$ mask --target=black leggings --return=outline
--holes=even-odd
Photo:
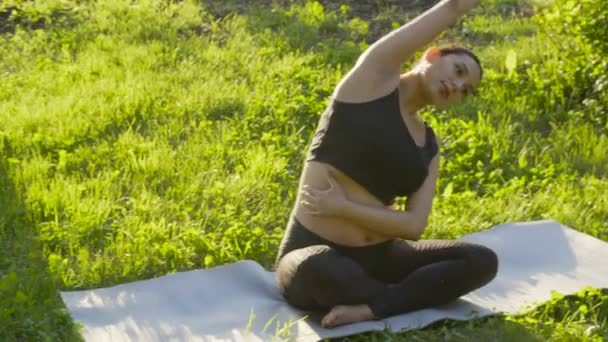
[[[280,247],[275,268],[279,288],[287,302],[301,309],[315,311],[326,311],[337,305],[368,304],[377,319],[448,303],[490,282],[496,275],[498,264],[497,255],[487,247],[455,240],[424,240],[416,242],[401,240],[393,240],[363,247],[352,247],[335,244],[313,233],[292,217]]]

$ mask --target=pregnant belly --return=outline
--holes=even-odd
[[[350,220],[346,218],[336,217],[317,216],[308,214],[303,206],[299,202],[299,198],[296,198],[296,202],[294,214],[299,221],[311,231],[324,238],[339,244],[350,246],[363,246],[377,243],[389,240],[389,238],[365,228],[361,223]],[[327,164],[312,161],[305,164],[300,181],[299,187],[306,185],[314,188],[325,189],[330,185],[327,176],[329,170],[333,171],[337,181],[341,186],[347,198],[356,202],[371,206],[384,207],[383,203],[371,194],[364,188],[349,177],[338,170]]]

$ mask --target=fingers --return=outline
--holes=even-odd
[[[318,194],[318,192],[317,191],[310,188],[308,188],[305,186],[300,192],[301,196],[313,201],[317,198]]]
[[[318,216],[322,214],[320,210],[313,204],[307,201],[304,200],[300,202],[303,206],[306,212],[311,215],[316,216]]]
[[[308,185],[305,185],[301,188],[315,195],[319,195],[322,193],[326,193],[334,190],[335,189],[340,189],[340,185],[334,175],[334,171],[330,170],[327,170],[326,173],[329,186],[327,189],[315,189]]]
[[[334,171],[330,169],[328,169],[327,174],[327,178],[329,182],[330,186],[330,189],[338,185],[337,182],[337,181],[334,175]]]
[[[317,190],[308,185],[304,185],[301,190],[301,192],[305,192],[310,193],[317,192]]]
[[[330,175],[328,178],[329,184],[329,188],[326,190],[329,191],[337,187],[338,186],[337,182],[334,177]]]
[[[318,200],[317,196],[313,195],[312,192],[313,190],[305,186],[300,192],[300,202],[303,206],[307,213],[314,215],[320,215],[321,213],[318,206]]]
[[[314,201],[306,198],[303,198],[300,202],[307,213],[313,215],[318,216],[316,215],[321,215],[321,212],[319,208]]]

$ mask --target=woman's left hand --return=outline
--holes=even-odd
[[[329,188],[324,190],[316,189],[306,185],[300,190],[300,201],[309,214],[319,216],[339,216],[340,214],[348,203],[348,201],[340,185],[336,180],[331,173],[328,173]]]

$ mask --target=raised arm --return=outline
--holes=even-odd
[[[417,51],[429,43],[444,30],[454,23],[458,17],[470,10],[479,0],[442,0],[436,5],[406,24],[392,31],[375,42],[365,51],[361,55],[354,66],[338,85],[334,93],[334,97],[340,100],[350,102],[360,102],[372,100],[387,94],[398,85],[403,63]]]
[[[417,51],[427,45],[443,31],[456,22],[458,18],[470,10],[479,0],[442,0],[434,6],[404,25],[392,31],[378,40],[367,49],[360,57],[357,64],[366,64],[366,67],[375,68],[381,71],[391,72],[400,69],[401,65]]]

